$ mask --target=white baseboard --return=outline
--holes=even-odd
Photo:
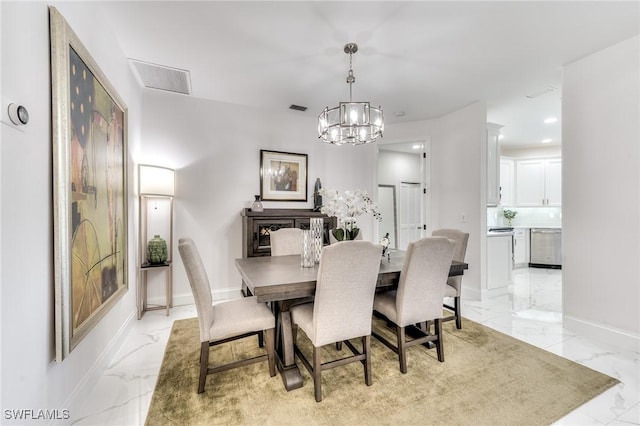
[[[509,286],[503,286],[505,287],[501,287],[490,289],[483,289],[481,292],[481,299],[479,300],[484,300],[504,295],[509,293]]]
[[[114,336],[100,355],[86,373],[75,388],[66,399],[62,406],[68,409],[71,413],[80,412],[79,405],[86,401],[86,394],[94,389],[100,379],[122,346],[126,337],[136,318],[136,310],[133,309]],[[67,424],[60,421],[55,421],[51,424]]]
[[[242,297],[241,289],[237,288],[226,288],[222,289],[217,289],[212,291],[212,299],[214,303],[228,300],[237,299]],[[194,299],[191,291],[186,293],[176,294],[173,295],[173,306],[177,306],[194,305]],[[150,305],[165,305],[165,298],[162,296],[148,298],[147,304]]]
[[[471,288],[465,287],[463,284],[462,289],[462,295],[461,297],[466,300],[469,300],[480,301],[482,295],[481,291],[475,288]]]
[[[567,315],[563,315],[563,327],[576,333],[581,336],[591,339],[598,340],[618,347],[626,350],[637,351],[640,346],[640,335],[627,331],[619,329],[599,323],[588,321]]]

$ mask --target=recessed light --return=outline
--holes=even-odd
[[[540,142],[544,144],[548,143],[551,143],[552,141],[552,139],[547,139],[549,138],[543,140]]]
[[[413,146],[412,144],[412,149],[421,149],[422,147],[422,145],[420,144],[414,144]]]
[[[545,125],[546,124],[551,124],[556,122],[559,120],[555,117],[549,117],[544,120]]]

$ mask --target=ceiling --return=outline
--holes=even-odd
[[[366,100],[383,107],[387,124],[436,118],[480,100],[487,101],[488,121],[504,125],[502,145],[514,147],[539,145],[542,139],[552,139],[552,145],[560,143],[562,66],[640,33],[640,10],[638,1],[614,2],[608,1],[474,2],[362,2],[293,1],[227,2],[200,1],[192,2],[96,2],[112,25],[120,46],[129,58],[189,70],[193,97],[275,110],[286,111],[291,103],[308,107],[308,111],[296,113],[316,117],[325,106],[332,107],[349,98],[346,80],[348,57],[343,51],[344,43],[357,42],[360,50],[353,56],[354,100]],[[525,97],[548,86],[558,89],[534,98]],[[558,117],[558,123],[544,125],[543,119],[550,116]]]

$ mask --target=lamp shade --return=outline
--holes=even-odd
[[[139,165],[139,191],[140,195],[148,195],[171,196],[175,196],[175,170],[163,167],[147,165]]]

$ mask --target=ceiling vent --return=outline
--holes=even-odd
[[[145,62],[134,59],[130,60],[138,74],[140,80],[144,87],[190,95],[191,93],[190,71]]]
[[[293,110],[302,111],[306,111],[307,109],[307,107],[294,104],[291,104],[289,108]]]
[[[526,95],[527,98],[535,98],[544,94],[558,90],[554,87],[550,86],[547,86],[530,94]]]

